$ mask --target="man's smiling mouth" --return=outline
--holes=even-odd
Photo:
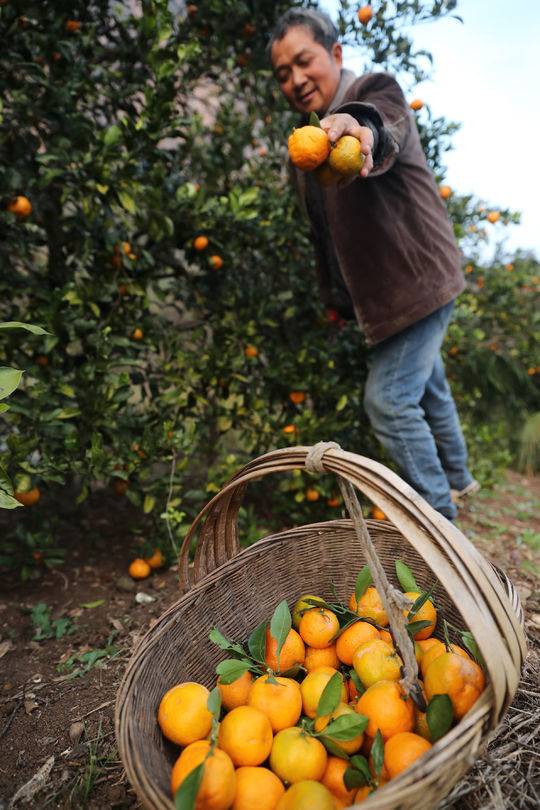
[[[298,97],[301,103],[305,103],[310,100],[310,99],[316,91],[314,87],[313,89],[306,93]]]

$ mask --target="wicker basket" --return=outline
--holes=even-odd
[[[155,719],[162,695],[177,682],[193,680],[212,688],[215,684],[215,666],[225,655],[207,640],[212,627],[217,626],[230,639],[243,642],[259,623],[270,617],[279,600],[295,601],[302,592],[330,596],[334,584],[342,601],[348,599],[365,557],[352,521],[344,519],[304,526],[268,536],[241,552],[238,540],[237,516],[246,484],[269,474],[305,469],[308,456],[311,465],[315,448],[297,447],[271,452],[249,463],[217,494],[196,519],[182,547],[180,558],[180,583],[185,594],[164,613],[139,644],[129,664],[117,695],[116,732],[120,754],[128,776],[145,808],[175,810],[170,793],[170,771],[179,751],[163,737]],[[396,475],[381,464],[327,445],[318,454],[321,470],[343,477],[384,511],[390,521],[367,521],[370,535],[387,576],[395,582],[394,565],[396,557],[405,560],[422,588],[438,580],[435,596],[443,617],[473,633],[486,662],[489,684],[468,714],[417,763],[356,807],[360,809],[435,808],[470,767],[500,721],[517,688],[526,648],[520,602],[510,581],[485,560],[456,527],[440,515]],[[189,549],[198,537],[194,566],[189,566]]]

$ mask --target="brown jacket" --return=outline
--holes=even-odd
[[[343,70],[338,90],[326,114],[346,111],[374,132],[374,169],[367,178],[357,179],[343,187],[320,188],[310,173],[293,170],[292,177],[310,218],[316,251],[321,294],[326,305],[343,309],[343,302],[349,299],[358,322],[369,344],[376,344],[421,319],[455,298],[465,286],[458,250],[449,218],[423,151],[414,118],[396,81],[386,73],[374,73],[356,77],[349,71]]]

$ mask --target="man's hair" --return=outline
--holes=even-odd
[[[338,31],[328,14],[324,12],[311,9],[295,8],[289,10],[279,17],[271,34],[267,49],[268,58],[271,58],[271,49],[274,42],[281,40],[292,27],[302,26],[308,28],[311,32],[315,41],[324,47],[329,53],[338,38]]]

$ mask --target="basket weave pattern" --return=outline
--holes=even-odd
[[[272,452],[248,464],[215,496],[196,519],[180,554],[180,580],[184,595],[166,611],[139,644],[129,664],[117,696],[116,729],[119,750],[129,778],[146,808],[174,810],[170,792],[170,772],[179,751],[163,737],[156,720],[158,705],[164,693],[175,683],[193,680],[214,688],[216,665],[225,655],[207,639],[214,625],[231,640],[243,642],[260,622],[268,620],[279,601],[294,602],[302,592],[332,597],[334,587],[344,603],[354,589],[356,575],[366,561],[351,520],[337,520],[295,528],[265,538],[239,554],[237,516],[246,484],[268,474],[304,469],[310,448],[300,447]],[[377,462],[335,448],[325,452],[322,463],[326,471],[343,476],[382,509],[392,522],[366,521],[380,560],[389,578],[395,583],[394,563],[397,557],[408,564],[421,588],[439,581],[434,595],[440,614],[457,626],[471,630],[486,661],[489,684],[469,713],[417,763],[356,807],[385,810],[434,808],[472,764],[514,696],[526,648],[519,600],[511,583],[485,560],[456,527],[444,519],[397,476]],[[189,566],[189,548],[198,541],[192,572]]]

